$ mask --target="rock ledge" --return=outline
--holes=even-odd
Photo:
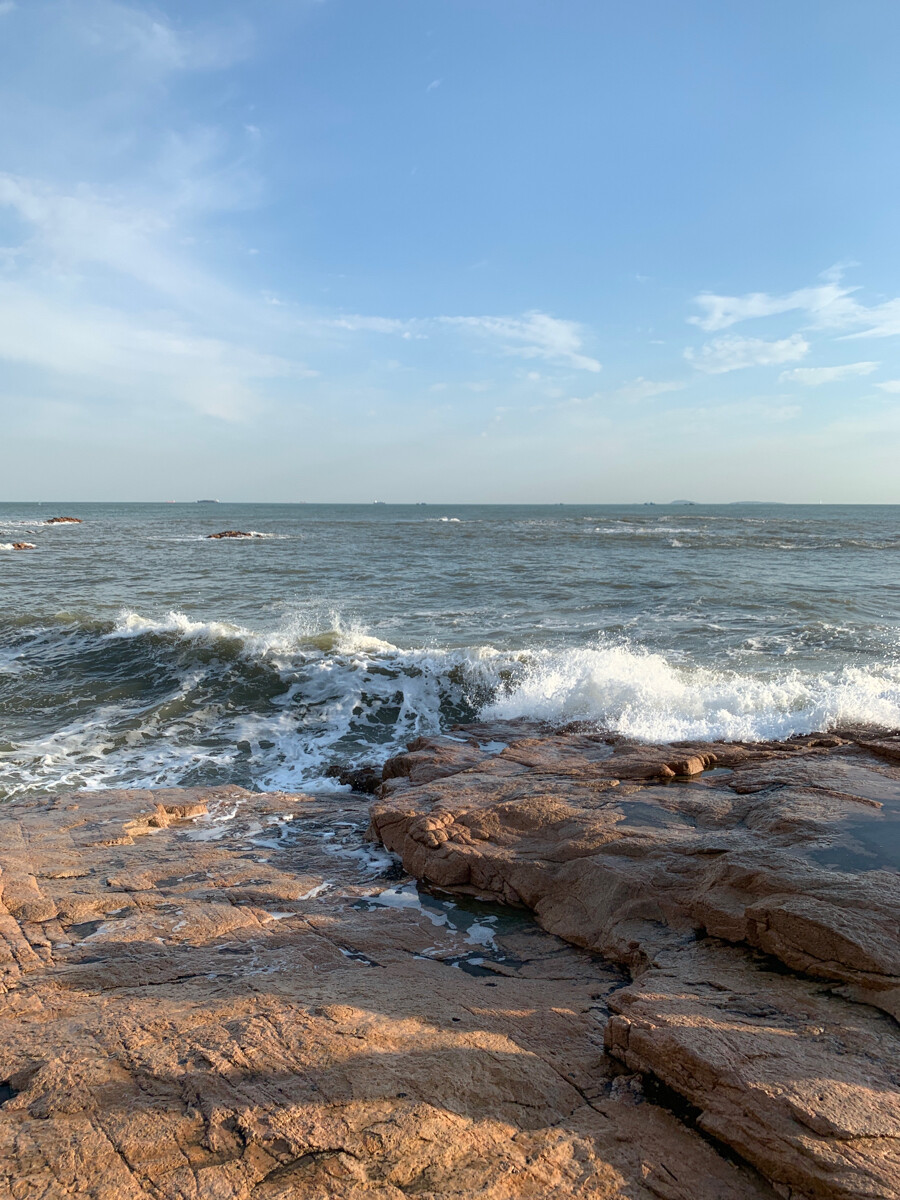
[[[628,967],[634,982],[610,996],[607,1050],[631,1070],[654,1079],[693,1110],[697,1125],[755,1165],[783,1195],[849,1199],[900,1197],[900,873],[900,738],[859,731],[814,735],[779,743],[647,746],[576,729],[562,733],[520,722],[461,727],[456,737],[421,739],[387,765],[369,829],[416,877],[438,887],[529,907],[547,930]]]

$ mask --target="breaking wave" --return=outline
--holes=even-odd
[[[41,788],[172,785],[232,782],[263,789],[295,790],[335,785],[328,768],[384,759],[413,737],[477,718],[526,717],[558,722],[580,719],[641,740],[721,739],[756,740],[851,724],[900,727],[900,665],[893,657],[821,671],[753,666],[752,650],[736,667],[718,668],[648,650],[625,640],[599,639],[588,645],[524,650],[491,646],[402,648],[332,616],[319,628],[296,619],[266,633],[221,621],[200,621],[176,611],[156,618],[125,610],[114,622],[91,621],[62,613],[53,623],[16,621],[0,630],[0,680],[5,742],[0,741],[0,795]]]
[[[866,724],[893,728],[900,725],[900,665],[885,663],[865,667],[845,666],[832,671],[816,672],[800,670],[747,672],[676,663],[661,655],[623,644],[599,644],[588,648],[533,652],[504,694],[486,705],[482,715],[505,719],[523,716],[553,721],[586,719],[627,736],[651,742],[687,740],[761,740],[849,725]]]

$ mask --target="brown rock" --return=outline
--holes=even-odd
[[[734,1147],[781,1188],[816,1197],[900,1197],[900,1047],[893,1022],[867,1005],[900,1018],[900,770],[848,738],[818,736],[762,745],[678,746],[684,757],[672,758],[672,747],[641,746],[586,732],[522,736],[511,729],[501,754],[482,756],[450,773],[445,740],[436,738],[429,770],[427,739],[399,759],[405,777],[393,780],[389,762],[370,828],[414,875],[441,887],[529,906],[546,929],[631,967],[635,985],[609,999],[618,1014],[607,1029],[608,1047],[630,1070],[653,1076],[695,1109],[700,1126]],[[481,726],[458,731],[478,747]]]
[[[0,1061],[0,1197],[4,1200],[145,1200],[327,1200],[461,1199],[774,1200],[770,1189],[751,1171],[727,1161],[676,1116],[644,1098],[639,1081],[607,1055],[602,1044],[609,1001],[624,982],[621,972],[542,931],[524,914],[464,907],[379,877],[397,866],[363,841],[365,818],[353,796],[256,795],[230,788],[105,792],[19,798],[0,806]]]
[[[16,542],[12,544],[12,550],[21,550],[34,549],[35,545],[31,543],[23,542]]]
[[[82,519],[68,516],[50,518],[44,523],[48,525],[69,524],[82,523]]]
[[[667,763],[660,769],[660,776],[669,778],[682,776],[687,777],[697,775],[710,768],[717,760],[715,753],[693,755],[683,759],[677,759]]]

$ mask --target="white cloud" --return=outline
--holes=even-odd
[[[173,327],[151,324],[119,311],[96,305],[70,305],[37,295],[33,290],[16,284],[0,282],[0,360],[39,368],[65,377],[69,387],[80,385],[94,395],[105,395],[119,405],[173,403],[225,420],[243,420],[258,404],[258,383],[268,379],[312,374],[296,363],[237,346],[218,338],[193,335]]]
[[[618,389],[615,394],[617,398],[633,402],[649,399],[664,394],[682,390],[687,386],[684,382],[672,381],[654,381],[638,377],[638,378]]]
[[[869,307],[855,305],[850,318],[845,324],[863,324],[868,327],[853,334],[845,335],[847,341],[867,337],[887,337],[900,335],[900,297]]]
[[[93,51],[128,63],[129,69],[161,74],[185,70],[213,70],[227,67],[245,56],[251,41],[250,26],[226,21],[187,30],[177,28],[160,14],[114,0],[88,0],[77,8],[78,21],[74,29]]]
[[[317,323],[326,327],[353,332],[371,332],[389,334],[398,334],[405,337],[411,336],[413,323],[400,319],[353,314],[323,321]]]
[[[206,273],[193,266],[184,251],[184,222],[228,203],[229,196],[239,204],[240,192],[229,191],[228,184],[208,161],[201,146],[173,148],[171,141],[164,160],[159,166],[159,177],[165,195],[139,199],[101,193],[84,185],[69,189],[56,189],[36,179],[0,173],[0,207],[12,208],[31,230],[17,249],[21,258],[30,260],[44,278],[49,272],[68,277],[89,267],[109,269],[182,305],[206,312],[213,306],[229,302],[226,289]],[[170,176],[178,181],[167,187]],[[215,193],[215,202],[206,202]]]
[[[426,88],[426,92],[430,92],[437,89],[441,86],[442,80],[438,79],[435,79],[430,82]]]
[[[756,366],[775,365],[801,359],[809,351],[809,343],[798,333],[787,338],[775,341],[769,341],[732,335],[719,338],[705,344],[698,352],[691,348],[684,350],[684,357],[697,369],[709,374],[718,374]]]
[[[780,382],[796,382],[808,387],[814,387],[829,383],[842,381],[851,378],[868,375],[875,371],[880,364],[876,362],[864,361],[855,363],[829,367],[794,368],[782,372],[779,377]]]
[[[598,372],[603,368],[597,360],[581,353],[583,342],[582,326],[573,321],[559,319],[538,311],[532,311],[520,317],[494,316],[468,317],[441,317],[441,322],[494,341],[499,344],[503,352],[529,359],[541,359],[592,372]]]
[[[900,380],[888,380],[875,384],[875,386],[884,391],[891,394],[896,394],[900,393]]]
[[[728,296],[702,292],[694,301],[704,311],[702,316],[689,317],[688,321],[707,331],[720,331],[744,320],[766,317],[801,310],[815,316],[836,318],[854,303],[847,300],[852,291],[833,284],[828,284],[818,287],[804,288],[778,297],[761,291],[740,296]]]
[[[392,334],[406,339],[435,337],[441,329],[474,334],[497,347],[501,354],[530,359],[542,359],[554,364],[597,373],[603,368],[596,359],[582,353],[584,331],[578,323],[553,317],[537,310],[518,316],[447,316],[407,319],[349,314],[335,318],[315,320],[307,324],[312,329],[325,329]],[[531,373],[535,380],[541,377],[536,373]]]
[[[857,289],[840,286],[842,267],[838,266],[823,273],[825,283],[779,295],[763,292],[754,292],[736,296],[702,293],[693,301],[703,310],[701,315],[688,317],[689,322],[709,332],[720,331],[742,321],[780,315],[790,312],[802,312],[813,328],[845,330],[863,326],[859,331],[843,335],[848,338],[900,336],[900,298],[892,298],[870,307],[853,298]]]

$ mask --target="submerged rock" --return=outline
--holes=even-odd
[[[48,525],[69,524],[82,523],[82,519],[69,516],[62,516],[50,518],[44,523]]]
[[[875,747],[851,732],[763,744],[647,746],[578,731],[565,734],[496,725],[461,727],[460,740],[422,739],[385,766],[385,781],[372,811],[371,830],[417,877],[440,887],[529,906],[546,929],[629,967],[635,982],[609,998],[608,1050],[631,1070],[653,1078],[692,1112],[698,1126],[732,1147],[788,1195],[843,1198],[900,1196],[900,977],[900,768],[891,765],[895,740],[882,738]],[[480,747],[499,738],[508,744],[498,755]]]
[[[16,542],[11,544],[11,548],[14,550],[22,550],[33,549],[35,548],[35,544],[24,542]]]

